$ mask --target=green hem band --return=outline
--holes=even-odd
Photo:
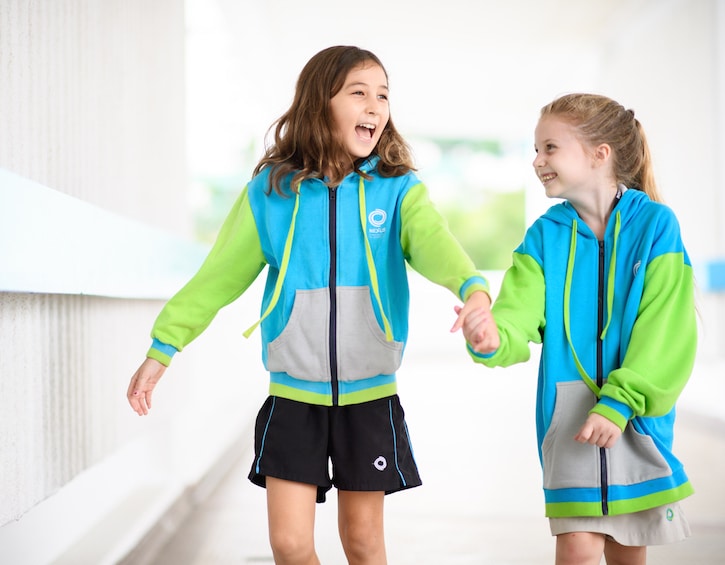
[[[332,406],[332,398],[330,394],[315,393],[276,383],[270,383],[269,392],[270,395],[310,404],[326,406]],[[397,383],[391,383],[372,388],[354,392],[340,394],[338,401],[338,406],[344,406],[358,404],[390,396],[397,394]]]
[[[340,395],[338,404],[341,406],[352,405],[379,399],[397,394],[397,382],[387,384],[360,391],[342,394]]]
[[[664,491],[632,499],[612,501],[608,501],[608,515],[614,515],[629,514],[661,506],[679,501],[695,492],[689,481],[678,487]],[[601,502],[562,502],[560,503],[546,503],[546,516],[550,518],[558,518],[578,516],[603,516]]]
[[[330,394],[315,393],[303,390],[276,383],[270,383],[269,392],[270,395],[315,405],[332,406],[332,399]]]

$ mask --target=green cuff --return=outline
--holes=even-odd
[[[154,359],[158,361],[162,364],[167,367],[170,365],[172,357],[169,355],[164,353],[152,347],[147,351],[146,357]]]
[[[607,405],[600,402],[589,412],[591,413],[596,413],[608,419],[614,423],[623,431],[626,427],[628,420],[617,410]]]

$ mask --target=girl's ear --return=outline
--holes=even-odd
[[[607,144],[601,144],[596,147],[594,155],[596,160],[598,164],[603,164],[607,162],[611,156],[611,147]]]

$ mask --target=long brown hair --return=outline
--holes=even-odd
[[[387,77],[387,72],[378,57],[369,51],[352,46],[333,46],[320,51],[310,59],[301,72],[297,82],[294,98],[290,107],[269,129],[268,133],[274,132],[274,140],[254,170],[255,175],[266,167],[272,167],[269,189],[284,195],[283,180],[292,173],[290,184],[292,190],[296,192],[299,182],[309,178],[323,178],[323,170],[329,170],[329,186],[337,186],[351,170],[360,172],[358,168],[365,159],[354,159],[334,134],[334,124],[330,108],[330,101],[341,89],[350,71],[364,65],[379,65]],[[380,157],[376,170],[383,176],[400,176],[414,169],[410,148],[396,129],[391,117],[384,129],[380,139],[372,154]]]
[[[655,180],[651,156],[644,130],[631,109],[626,109],[619,103],[602,95],[578,93],[561,96],[541,109],[541,117],[554,116],[564,119],[576,129],[581,140],[594,147],[601,144],[607,144],[612,148],[614,169],[617,182],[631,188],[642,190],[654,201],[662,202]]]

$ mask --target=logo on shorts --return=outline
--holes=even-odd
[[[381,454],[373,463],[374,467],[378,470],[380,471],[384,471],[387,467],[387,462],[385,458]]]
[[[673,520],[674,516],[674,512],[672,508],[667,508],[666,513],[666,519],[671,522]]]

